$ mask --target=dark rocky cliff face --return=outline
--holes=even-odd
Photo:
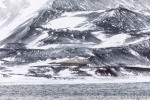
[[[52,8],[59,9],[69,11],[76,11],[89,10],[87,11],[92,10],[104,10],[119,7],[117,6],[121,5],[130,9],[130,8],[135,9],[142,9],[147,10],[149,9],[150,1],[148,0],[62,0],[64,1],[60,0],[55,0],[52,6],[54,7]]]
[[[105,11],[104,12],[100,14],[99,18],[94,21],[96,22],[98,26],[103,27],[105,31],[111,31],[115,33],[118,33],[120,31],[125,32],[135,30],[140,30],[148,27],[150,22],[149,17],[143,15],[139,13],[137,13],[135,12],[122,7],[118,7],[118,8]]]

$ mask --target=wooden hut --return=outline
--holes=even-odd
[[[76,57],[74,58],[73,58],[60,62],[59,61],[60,66],[65,67],[74,66],[79,67],[83,67],[88,65],[89,63],[90,65],[90,61],[87,59],[83,59]]]

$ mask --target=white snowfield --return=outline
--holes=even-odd
[[[92,13],[100,13],[106,10],[99,10],[97,11],[83,11],[69,12],[65,12],[60,16],[62,17],[53,20],[48,23],[47,23],[44,25],[42,26],[45,28],[60,29],[64,29],[68,28],[66,29],[77,30],[87,30],[91,28],[90,25],[91,24],[93,23],[88,23],[88,18],[84,16],[85,17],[77,16],[81,14],[82,14],[84,15]],[[86,24],[87,22],[88,26],[86,26],[83,24]],[[82,26],[83,25],[83,28]]]
[[[53,20],[49,23],[47,25],[43,25],[43,27],[47,28],[58,29],[64,29],[62,28],[66,29],[65,28],[69,29],[74,28],[83,23],[84,23],[85,20],[86,22],[86,18],[78,17],[61,17],[63,18],[58,18],[54,20]]]
[[[125,46],[131,44],[135,44],[143,41],[146,40],[150,39],[150,37],[146,36],[148,37],[142,37],[135,40],[134,41],[126,42],[128,39],[132,38],[132,36],[124,33],[119,34],[115,35],[112,36],[108,38],[106,35],[107,34],[104,34],[100,32],[99,31],[99,35],[96,36],[100,37],[98,38],[102,40],[102,43],[98,44],[99,45],[95,45],[91,48],[101,48],[114,47]]]
[[[6,78],[0,77],[1,78],[0,83],[0,85],[39,85],[44,84],[42,85],[55,84],[89,84],[100,83],[98,84],[103,83],[133,83],[142,82],[140,83],[145,82],[150,82],[150,77],[144,76],[127,77],[116,78],[108,77],[101,77],[97,79],[95,78],[88,77],[85,79],[69,79],[71,80],[65,79],[49,79],[43,78],[27,77],[22,77],[15,75],[17,76],[9,77],[11,78]]]

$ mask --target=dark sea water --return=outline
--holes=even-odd
[[[115,83],[113,84],[107,83],[109,84],[87,84],[69,85],[27,85],[20,85],[4,86],[0,86],[0,100],[33,100],[31,99],[38,100],[122,100],[150,100],[148,99],[150,96],[150,83],[123,83],[119,84]]]

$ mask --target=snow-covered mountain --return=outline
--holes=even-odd
[[[52,78],[63,77],[67,78],[88,77],[113,76],[115,77],[120,76],[135,76],[140,75],[149,76],[150,57],[149,55],[150,51],[149,46],[150,40],[149,36],[150,30],[150,14],[149,10],[150,2],[147,0],[142,1],[140,0],[108,0],[104,0],[56,0],[50,5],[52,1],[44,0],[36,4],[33,0],[29,1],[23,1],[26,3],[20,11],[15,11],[16,13],[13,20],[10,16],[10,13],[5,15],[7,16],[2,21],[7,20],[0,27],[1,36],[0,39],[0,62],[2,67],[0,67],[0,74],[4,77],[10,76],[17,75]],[[2,11],[6,11],[7,5],[2,5]],[[22,72],[17,71],[22,69]]]

